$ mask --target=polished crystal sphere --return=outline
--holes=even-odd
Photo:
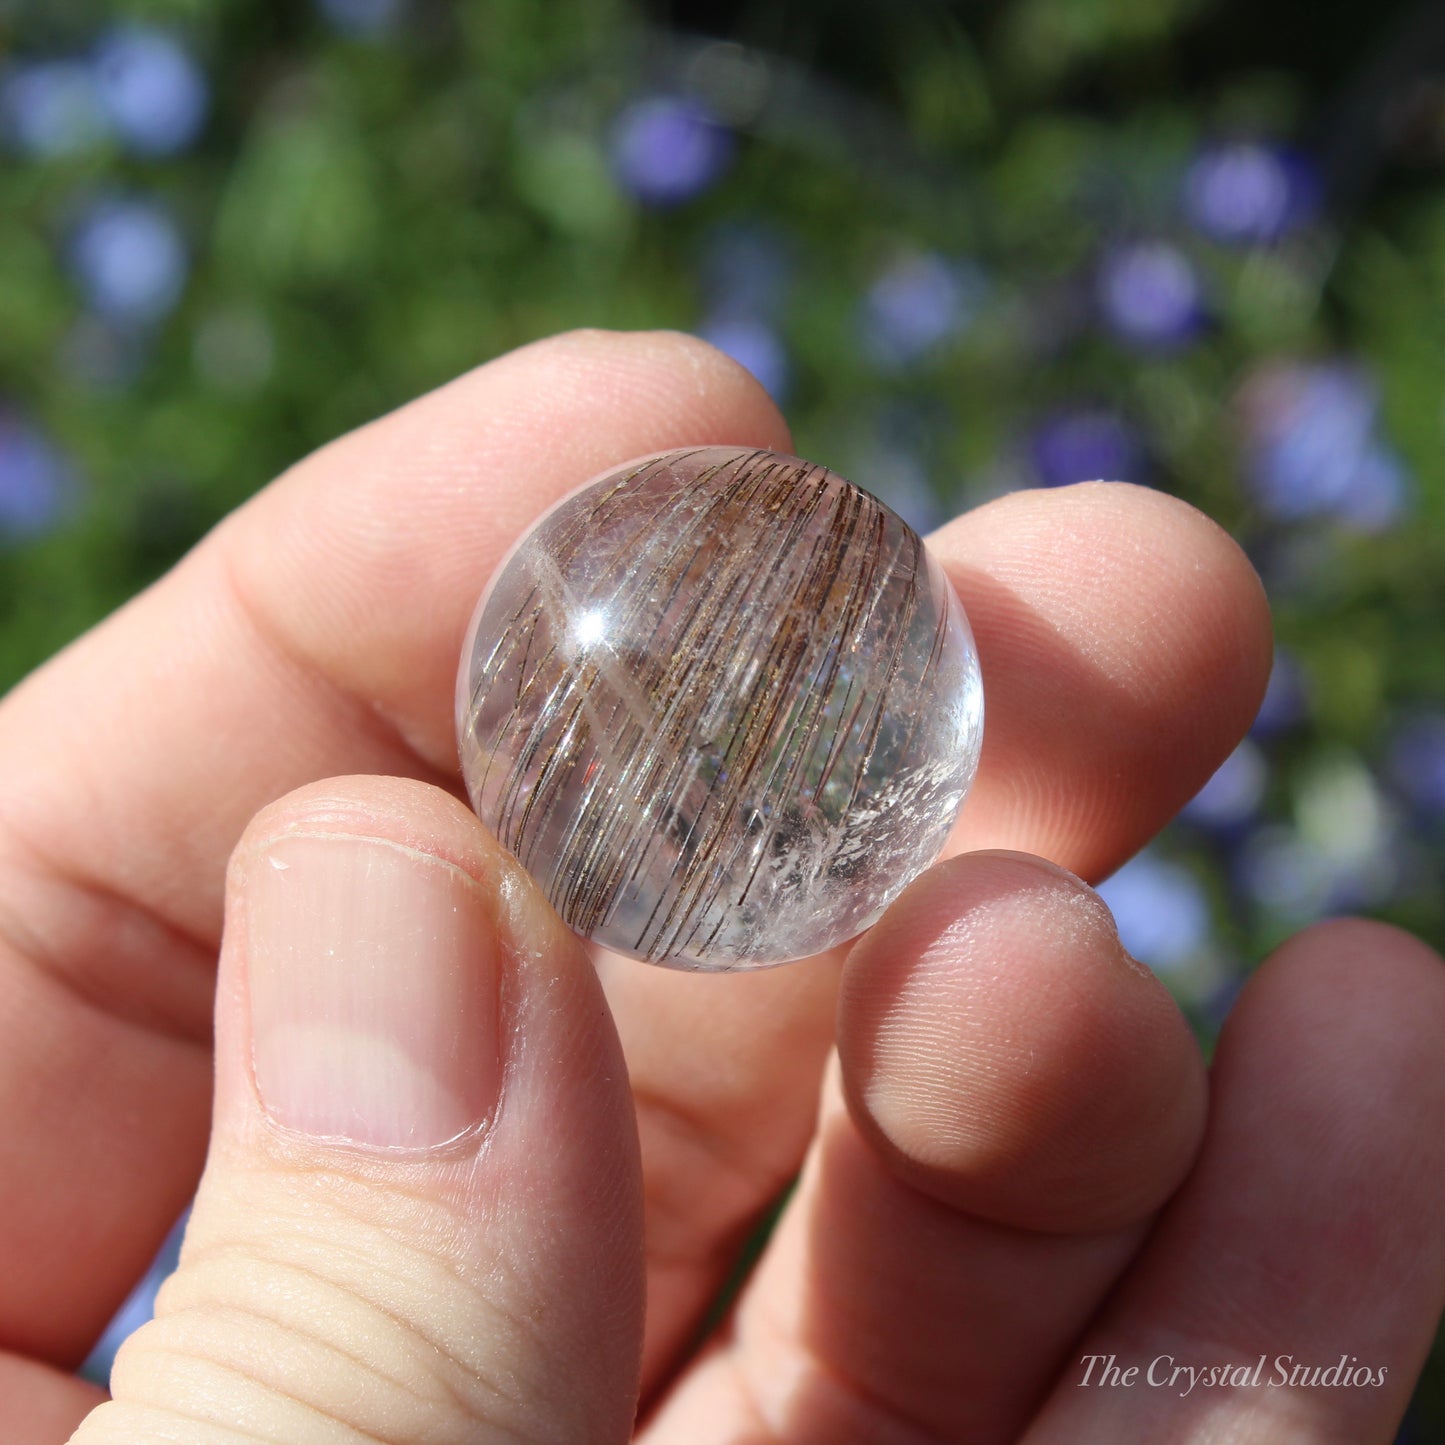
[[[632,957],[697,970],[743,969],[812,955],[859,934],[939,854],[975,772],[982,736],[982,688],[973,637],[952,586],[917,534],[883,503],[824,467],[770,451],[704,446],[632,462],[580,488],[548,511],[516,545],[482,596],[463,651],[456,705],[463,770],[476,813],[536,879],[575,932]]]

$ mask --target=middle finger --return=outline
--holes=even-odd
[[[1148,1215],[1177,1184],[1196,1150],[1203,1120],[1204,1078],[1198,1047],[1177,1008],[1154,976],[1123,955],[1107,908],[1074,877],[1024,854],[980,851],[940,864],[909,888],[847,959],[838,1028],[841,1089],[830,1078],[824,1122],[793,1198],[728,1328],[663,1406],[647,1441],[728,1444],[756,1438],[753,1416],[767,1420],[769,1437],[807,1445],[856,1440],[964,1440],[980,1445],[1013,1440],[1041,1396],[1070,1344],[1137,1247]]]

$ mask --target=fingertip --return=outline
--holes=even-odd
[[[1415,935],[1386,921],[1350,916],[1322,920],[1298,932],[1278,948],[1252,978],[1251,988],[1275,987],[1273,974],[1304,969],[1330,975],[1333,982],[1369,988],[1378,983],[1382,972],[1434,992],[1438,990],[1445,1001],[1445,961],[1435,949]]]
[[[673,329],[626,331],[582,327],[533,342],[502,359],[504,364],[545,371],[557,387],[572,388],[581,404],[607,397],[633,415],[650,417],[660,429],[686,417],[692,433],[675,444],[697,443],[754,445],[789,452],[792,444],[788,426],[766,390],[748,369],[699,336]]]
[[[1246,555],[1224,530],[1190,505],[1149,488],[1120,483],[1087,483],[1072,487],[1012,493],[960,518],[932,536],[931,544],[955,582],[977,638],[989,715],[978,779],[960,821],[959,846],[1019,846],[1061,858],[1090,880],[1104,876],[1139,847],[1204,783],[1246,732],[1264,694],[1272,652],[1269,612],[1262,587]]]
[[[1204,1117],[1202,1066],[1185,1022],[1159,983],[1121,950],[1109,911],[1094,892],[1063,869],[1019,853],[968,854],[939,865],[912,886],[850,955],[843,977],[838,1033],[845,1088],[856,1121],[897,1174],[944,1202],[999,1222],[1048,1232],[1107,1229],[1145,1216],[1175,1187],[1193,1157]]]
[[[425,841],[456,852],[463,846],[475,846],[484,831],[475,815],[455,796],[436,786],[411,778],[371,775],[345,775],[316,780],[298,787],[262,807],[248,823],[236,847],[239,852],[262,845],[268,838],[296,831],[329,828],[350,832],[377,831],[400,842],[417,843]]]
[[[1217,1057],[1228,1068],[1237,1057],[1267,1061],[1295,1049],[1321,1073],[1320,1088],[1332,1089],[1337,1082],[1328,1075],[1335,1053],[1324,1053],[1313,1045],[1320,1037],[1338,1037],[1342,1051],[1373,1053],[1384,1063],[1432,1055],[1445,1028],[1445,962],[1433,948],[1408,932],[1381,921],[1350,917],[1325,920],[1297,933],[1274,951],[1247,981],[1224,1027]],[[1428,1090],[1439,1072],[1425,1071],[1417,1082]],[[1445,1075],[1440,1075],[1439,1092],[1445,1097]]]
[[[1046,525],[1058,547],[1060,528],[1072,538],[1069,565],[1060,570],[1066,584],[1127,578],[1132,584],[1115,626],[1097,629],[1090,649],[1108,674],[1139,689],[1176,692],[1212,715],[1217,730],[1230,746],[1252,721],[1267,684],[1273,649],[1270,609],[1262,581],[1241,546],[1224,528],[1189,502],[1150,487],[1121,482],[1086,482],[1043,496],[1053,503],[1035,522]]]

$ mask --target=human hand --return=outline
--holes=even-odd
[[[967,605],[984,666],[989,724],[980,774],[949,851],[847,955],[722,979],[589,958],[456,798],[451,674],[474,597],[514,535],[559,493],[627,455],[709,441],[789,448],[785,428],[754,383],[712,350],[679,337],[580,334],[524,349],[323,450],[231,517],[165,579],[26,682],[0,708],[0,1095],[9,1110],[0,1137],[0,1439],[88,1441],[625,1441],[641,1394],[646,1445],[962,1441],[1385,1441],[1393,1434],[1445,1298],[1443,971],[1424,945],[1376,924],[1330,923],[1286,944],[1245,987],[1208,1078],[1189,1031],[1159,983],[1122,954],[1103,904],[1061,866],[1096,879],[1143,844],[1200,785],[1248,726],[1269,666],[1268,616],[1254,573],[1222,532],[1177,500],[1123,485],[1013,495],[954,522],[931,539]],[[1343,1353],[1385,1376],[1379,1386],[1081,1387],[1085,1356],[1203,1368],[1278,1356],[1329,1366]],[[116,1363],[111,1404],[70,1374],[193,1190],[207,1161],[179,1270]],[[695,1352],[694,1336],[757,1221],[801,1167],[799,1186],[727,1324]]]

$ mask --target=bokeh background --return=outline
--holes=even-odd
[[[1183,496],[1228,526],[1255,558],[1275,606],[1280,650],[1254,731],[1167,833],[1103,887],[1128,946],[1165,978],[1208,1040],[1251,966],[1287,932],[1334,911],[1365,910],[1445,943],[1445,469],[1445,5],[1311,0],[765,0],[649,6],[617,0],[309,0],[171,0],[103,6],[81,0],[0,0],[0,681],[6,686],[162,571],[225,512],[310,448],[510,346],[577,324],[692,329],[748,365],[787,410],[801,451],[871,488],[922,528],[1007,490],[1101,477],[1142,482]],[[1403,1439],[1445,1440],[1445,1362],[1434,1363]],[[88,1364],[103,1379],[118,1339],[146,1313],[174,1243]]]

